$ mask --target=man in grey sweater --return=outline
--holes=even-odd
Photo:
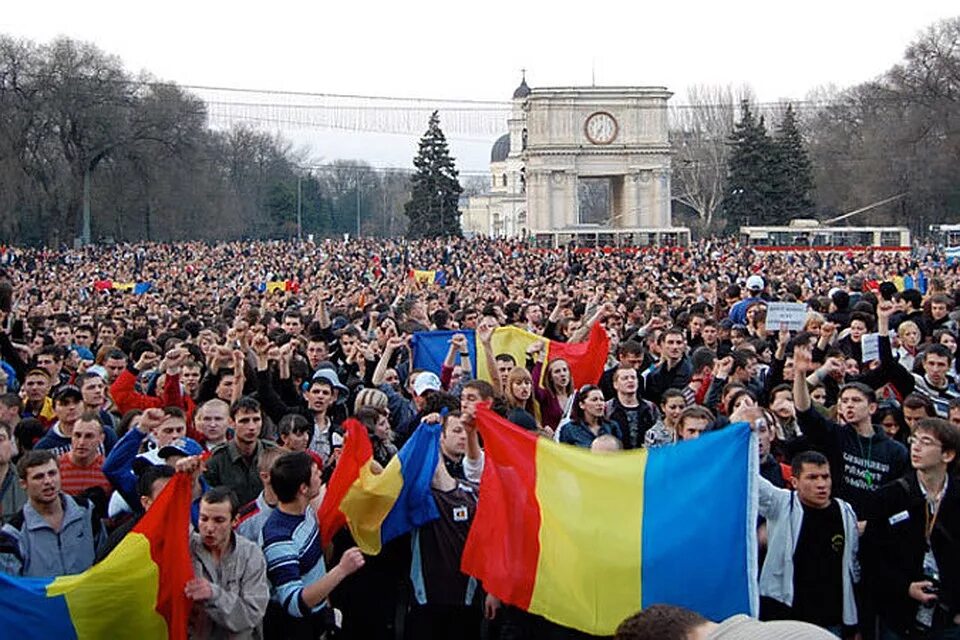
[[[258,640],[262,638],[262,623],[269,599],[269,584],[266,574],[266,564],[259,545],[233,532],[239,507],[236,495],[228,487],[217,487],[207,491],[201,500],[198,532],[191,533],[190,547],[195,577],[186,584],[185,593],[194,604],[189,623],[190,638],[244,640]]]

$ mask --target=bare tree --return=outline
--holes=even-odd
[[[938,22],[923,33],[907,48],[903,61],[879,78],[830,95],[809,121],[807,129],[816,182],[816,199],[826,213],[849,210],[902,193],[907,196],[897,202],[872,211],[861,218],[860,222],[905,224],[923,232],[926,223],[955,219],[960,181],[960,17]]]
[[[672,184],[673,198],[694,210],[705,230],[711,228],[723,202],[729,149],[728,140],[737,116],[737,107],[742,99],[752,100],[752,92],[748,87],[694,86],[688,89],[685,101],[670,108],[670,136],[674,151]]]

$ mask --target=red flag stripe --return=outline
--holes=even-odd
[[[462,571],[481,580],[485,590],[505,602],[527,610],[532,597],[540,554],[539,536],[542,516],[536,494],[536,435],[516,428],[482,405],[477,408],[476,420],[484,441],[486,456],[477,511],[467,539],[462,558]]]
[[[178,473],[165,487],[156,501],[132,530],[143,535],[149,540],[151,557],[159,570],[158,588],[156,610],[167,622],[169,640],[185,640],[187,636],[187,624],[192,604],[185,594],[185,585],[194,575],[189,547],[190,514],[192,489],[192,479],[188,474]]]
[[[347,524],[346,516],[340,510],[340,505],[350,488],[359,477],[362,466],[369,463],[373,455],[372,446],[366,428],[357,419],[349,419],[343,423],[346,435],[343,450],[328,484],[327,490],[318,512],[318,520],[321,532],[323,546],[329,545],[334,535]]]
[[[588,341],[579,343],[567,343],[555,341],[549,341],[547,360],[551,361],[560,358],[564,359],[568,364],[574,385],[577,389],[587,384],[597,384],[602,376],[607,360],[609,349],[609,338],[603,325],[598,321],[592,326]]]

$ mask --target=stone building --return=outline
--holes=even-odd
[[[667,102],[672,94],[663,87],[578,87],[530,88],[524,79],[513,95],[507,133],[495,141],[491,152],[489,192],[466,199],[462,220],[465,232],[493,235],[521,236],[568,231],[670,229],[670,145],[668,137]]]

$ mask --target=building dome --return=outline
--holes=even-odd
[[[525,75],[520,84],[514,92],[513,95],[513,99],[524,99],[530,95],[531,91],[525,80]]]
[[[500,162],[505,161],[510,151],[510,133],[503,135],[496,140],[491,151],[491,163]]]

